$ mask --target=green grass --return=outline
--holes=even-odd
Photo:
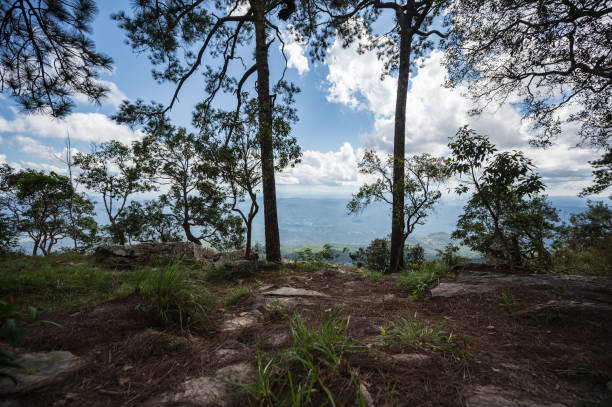
[[[382,272],[378,271],[374,271],[367,269],[363,269],[362,274],[364,278],[373,281],[377,282],[382,280],[383,274]]]
[[[140,307],[154,323],[164,325],[177,325],[181,330],[194,325],[201,325],[205,320],[207,311],[212,307],[213,301],[204,287],[198,286],[189,280],[189,270],[182,269],[179,262],[169,266],[161,268],[145,268],[140,271],[137,286],[138,291],[145,301]]]
[[[40,310],[53,311],[65,309],[72,306],[93,303],[114,298],[132,292],[137,283],[138,273],[134,271],[119,271],[109,270],[94,264],[85,256],[73,254],[56,254],[48,256],[29,256],[13,254],[0,258],[0,298],[11,304],[18,310],[25,311],[29,306],[33,306]]]
[[[452,333],[445,332],[445,322],[436,322],[433,326],[418,318],[416,312],[412,317],[402,318],[398,318],[391,322],[387,328],[382,328],[383,337],[386,345],[408,345],[423,349],[430,350],[453,353],[456,349],[455,339]]]
[[[599,250],[595,249],[587,250],[568,250],[562,250],[553,254],[551,271],[559,273],[581,274],[588,275],[612,275],[612,250]]]
[[[254,274],[255,270],[251,263],[242,263],[244,264],[234,265],[227,264],[216,267],[211,267],[204,272],[204,276],[205,280],[210,282],[231,281],[248,278]]]
[[[331,310],[326,312],[312,324],[307,324],[297,313],[292,321],[290,330],[291,344],[289,348],[277,354],[266,357],[257,354],[257,378],[253,383],[241,387],[260,405],[300,406],[319,405],[339,405],[333,392],[333,386],[344,380],[345,385],[355,386],[355,402],[350,405],[365,406],[358,380],[344,361],[345,352],[356,349],[357,344],[348,337],[349,318],[336,311]]]
[[[232,306],[238,303],[244,298],[249,295],[251,289],[247,286],[241,285],[237,287],[232,289],[229,296],[226,301],[226,305],[228,306]]]
[[[398,284],[412,292],[415,297],[420,299],[424,298],[427,290],[429,288],[435,283],[438,277],[446,273],[447,269],[443,263],[435,261],[425,261],[420,267],[419,269],[402,273],[398,280]]]

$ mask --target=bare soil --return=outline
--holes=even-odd
[[[441,298],[412,299],[409,292],[397,284],[397,276],[386,276],[380,281],[366,280],[358,274],[340,274],[337,270],[322,269],[318,271],[281,273],[276,270],[264,270],[241,282],[252,287],[252,293],[232,307],[224,307],[223,302],[233,285],[224,283],[210,288],[221,304],[210,314],[206,329],[189,332],[165,331],[148,325],[138,307],[141,299],[136,295],[44,316],[62,326],[35,323],[31,328],[27,351],[67,350],[90,361],[87,368],[56,385],[18,396],[17,401],[29,406],[135,406],[177,389],[186,379],[213,374],[217,368],[240,361],[255,361],[256,352],[273,353],[287,347],[285,339],[293,313],[297,312],[305,319],[313,319],[329,308],[338,309],[350,317],[349,335],[363,344],[362,350],[346,354],[346,362],[367,386],[376,406],[462,406],[477,386],[493,386],[526,399],[569,406],[612,406],[612,392],[609,388],[612,377],[612,290],[607,286],[579,287],[561,283],[541,285],[507,285],[488,292]],[[420,348],[380,346],[381,329],[393,319],[415,315],[433,325],[440,320],[445,322],[445,331],[453,333],[459,351],[443,352]],[[300,298],[287,305],[286,315],[270,314],[263,305],[267,302],[258,286],[287,286],[319,291],[329,297]],[[221,329],[225,320],[258,309],[264,315],[256,324],[227,332]],[[429,361],[420,365],[400,363],[389,357],[395,353],[418,353],[430,356]],[[355,390],[340,380],[333,389],[341,404],[354,405]],[[569,302],[587,300],[603,306],[575,307],[562,305]],[[232,352],[218,352],[234,343]],[[455,277],[449,276],[444,281],[453,282]],[[498,269],[480,271],[503,272]]]

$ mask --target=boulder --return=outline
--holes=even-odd
[[[180,260],[200,263],[205,266],[220,266],[228,264],[233,267],[237,263],[247,261],[250,265],[256,264],[258,256],[257,248],[253,248],[249,259],[246,259],[245,250],[241,249],[227,252],[221,252],[213,248],[206,247],[189,242],[170,242],[164,243],[148,242],[131,245],[115,245],[98,247],[95,252],[95,259],[100,263],[112,268],[132,268],[147,265],[161,265],[170,264]],[[238,267],[244,267],[241,263]]]
[[[328,295],[315,291],[311,290],[289,287],[282,287],[275,290],[263,292],[262,294],[266,296],[291,297],[328,297]]]

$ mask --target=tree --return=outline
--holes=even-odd
[[[17,245],[18,231],[17,226],[12,218],[6,214],[0,212],[0,255],[3,255],[12,252]]]
[[[244,104],[242,112],[237,121],[234,112],[219,112],[213,121],[207,120],[196,114],[196,122],[200,128],[211,127],[205,132],[213,137],[206,138],[204,147],[221,172],[221,176],[229,186],[232,199],[232,210],[240,215],[246,227],[246,257],[250,257],[252,237],[252,227],[253,221],[258,212],[257,193],[262,181],[261,174],[261,155],[258,148],[258,104],[256,99],[249,99],[247,94],[242,98],[249,101]],[[290,106],[277,102],[274,106],[272,132],[275,157],[275,170],[279,172],[289,166],[293,167],[300,160],[301,152],[296,140],[291,134],[291,124],[297,120],[294,109]],[[240,205],[245,201],[247,195],[250,202],[247,211]]]
[[[142,233],[139,238],[140,241],[174,242],[181,241],[180,228],[175,219],[172,215],[164,211],[165,205],[161,200],[151,200],[144,203],[143,211],[144,217],[144,223]]]
[[[76,94],[86,95],[91,100],[98,103],[109,91],[102,83],[97,80],[100,70],[111,70],[112,59],[95,51],[93,43],[88,37],[91,31],[91,23],[97,11],[94,0],[8,0],[0,3],[0,91],[11,94],[22,108],[28,112],[37,111],[47,112],[56,117],[66,116],[73,106],[72,96]]]
[[[124,233],[117,225],[117,219],[122,215],[130,196],[134,194],[153,190],[155,186],[151,183],[147,163],[138,159],[132,148],[118,141],[113,140],[93,146],[93,151],[89,154],[77,153],[74,158],[74,165],[80,168],[81,172],[77,180],[90,190],[100,194],[112,229],[118,243],[124,245],[126,241]]]
[[[233,0],[226,2],[209,3],[199,0],[188,2],[169,0],[143,0],[134,4],[134,17],[129,17],[124,11],[113,16],[127,32],[129,42],[136,50],[149,50],[152,63],[164,67],[152,73],[157,80],[175,82],[176,88],[170,103],[165,111],[173,107],[184,84],[202,67],[204,72],[207,96],[202,103],[206,112],[219,91],[234,92],[237,98],[236,115],[240,113],[242,87],[252,74],[257,73],[256,87],[258,103],[258,133],[262,164],[262,184],[264,208],[266,246],[266,256],[269,261],[281,261],[275,188],[273,138],[273,108],[275,97],[270,94],[270,78],[268,55],[270,45],[269,34],[271,29],[274,37],[284,44],[279,26],[273,22],[276,14],[281,21],[286,21],[296,9],[294,0],[271,2],[263,0]],[[245,65],[246,57],[238,55],[239,50],[250,45],[254,53],[253,65]],[[282,76],[275,88],[274,92],[281,88],[297,91],[295,87],[285,84]],[[231,78],[229,72],[241,71],[240,80]],[[216,66],[205,64],[210,61],[219,62]],[[234,62],[242,63],[236,68]]]
[[[593,174],[595,179],[594,184],[583,189],[579,195],[580,196],[584,196],[601,193],[612,186],[612,149],[609,149],[603,156],[601,159],[592,161],[590,163],[594,169]],[[612,200],[612,195],[610,197]]]
[[[405,169],[405,177],[402,183],[404,189],[403,194],[407,201],[402,211],[404,225],[402,229],[400,252],[402,256],[396,260],[398,264],[394,266],[390,263],[389,271],[393,272],[403,265],[403,257],[405,241],[414,230],[417,225],[423,224],[424,219],[429,215],[441,196],[440,189],[449,177],[448,164],[447,160],[423,154],[413,156],[403,162]],[[364,154],[363,160],[359,164],[361,174],[377,177],[375,182],[361,186],[347,206],[349,213],[356,214],[360,212],[373,202],[385,202],[393,207],[394,188],[395,184],[390,174],[395,164],[395,158],[390,154],[385,161],[381,160],[374,151],[369,151]],[[391,257],[389,261],[395,261]]]
[[[367,247],[366,249],[360,248],[355,252],[349,254],[349,256],[358,268],[364,266],[371,270],[383,272],[389,269],[389,247],[390,243],[388,239],[374,239]]]
[[[570,225],[565,227],[563,233],[559,236],[564,239],[572,250],[586,250],[590,248],[609,250],[612,245],[612,210],[605,204],[601,201],[588,201],[587,205],[588,209],[582,213],[570,215]]]
[[[429,30],[432,20],[441,13],[447,2],[446,0],[407,0],[403,2],[385,2],[378,0],[312,0],[303,2],[300,11],[294,18],[296,29],[306,37],[312,39],[313,48],[311,55],[316,59],[324,59],[329,45],[329,41],[337,32],[343,39],[343,46],[347,46],[356,39],[361,39],[365,36],[374,36],[376,40],[360,44],[360,49],[375,49],[379,57],[384,59],[388,73],[397,71],[397,87],[394,132],[393,164],[392,225],[390,250],[391,254],[391,271],[397,271],[402,259],[403,236],[406,232],[404,228],[404,216],[405,142],[407,95],[410,71],[414,60],[423,55],[434,45],[428,38],[432,35],[445,36],[439,30]],[[393,14],[392,26],[380,24],[382,33],[372,35],[382,10],[390,10]]]
[[[70,233],[69,210],[70,201],[74,201],[74,209],[80,213],[82,221],[80,225],[83,235],[88,227],[94,234],[97,226],[93,220],[93,204],[81,195],[75,195],[68,178],[52,172],[48,174],[42,172],[28,169],[17,172],[7,165],[3,165],[1,173],[0,207],[10,218],[19,233],[25,233],[33,242],[33,255],[37,254],[39,249],[44,255],[49,254],[57,243]]]
[[[539,193],[544,190],[544,185],[538,175],[533,172],[533,164],[519,151],[499,152],[486,136],[479,135],[466,126],[460,129],[448,145],[451,151],[450,170],[459,176],[459,183],[456,189],[457,194],[464,194],[472,191],[472,195],[457,223],[457,230],[451,234],[453,238],[462,239],[463,244],[492,258],[505,260],[510,266],[520,265],[535,252],[539,259],[548,261],[549,256],[544,247],[544,241],[550,237],[554,222],[558,219],[555,211]]]
[[[230,205],[227,201],[229,193],[220,176],[218,164],[210,160],[210,153],[206,148],[206,140],[214,136],[204,131],[201,137],[189,132],[184,128],[171,126],[167,119],[150,121],[147,114],[143,114],[142,110],[126,102],[116,118],[120,122],[132,125],[143,124],[146,137],[141,141],[134,143],[134,149],[139,162],[147,163],[146,173],[156,174],[150,179],[157,184],[168,186],[169,190],[160,197],[160,204],[170,208],[170,214],[175,222],[183,228],[187,240],[199,245],[204,241],[220,248],[241,246],[243,232],[240,219],[230,214]]]
[[[479,104],[474,112],[479,113],[489,102],[502,103],[519,97],[523,117],[532,120],[535,129],[539,131],[534,140],[535,144],[547,146],[561,130],[562,123],[581,123],[580,135],[585,143],[609,149],[612,120],[611,106],[612,84],[612,56],[610,48],[612,9],[608,1],[594,0],[581,1],[567,0],[538,1],[534,0],[504,1],[456,0],[449,9],[446,18],[451,30],[446,45],[446,65],[449,71],[448,84],[453,87],[467,82],[470,96]]]

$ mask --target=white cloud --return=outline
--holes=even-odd
[[[28,161],[24,161],[20,161],[21,166],[15,166],[14,164],[10,164],[15,168],[20,169],[20,167],[27,168],[49,172],[53,171],[54,172],[60,174],[66,174],[67,172],[66,168],[62,168],[51,164],[45,163],[36,162]]]
[[[142,134],[138,131],[133,131],[127,126],[117,124],[107,116],[99,113],[74,113],[62,119],[54,119],[47,115],[24,114],[14,111],[14,117],[11,121],[0,117],[0,133],[17,134],[28,134],[36,137],[49,138],[65,138],[69,132],[73,141],[103,142],[113,139],[126,143],[141,138]]]
[[[286,30],[281,31],[282,38],[285,44],[284,46],[284,50],[288,57],[287,63],[288,67],[297,69],[299,75],[303,75],[304,73],[309,71],[309,67],[308,60],[304,54],[305,48],[306,45],[292,25],[288,25]],[[282,50],[282,45],[279,45],[279,50]]]
[[[536,149],[529,145],[529,123],[521,119],[519,112],[507,104],[500,107],[492,107],[479,116],[471,117],[467,113],[473,106],[463,94],[465,89],[449,89],[442,86],[446,72],[441,64],[442,52],[436,51],[420,63],[415,75],[411,76],[411,86],[408,93],[406,116],[406,151],[407,155],[426,152],[435,155],[448,155],[448,138],[453,136],[459,127],[468,124],[479,133],[489,135],[493,143],[501,150],[519,149],[532,159],[549,187],[548,194],[573,195],[590,182],[590,167],[588,162],[602,154],[592,149],[579,149],[573,148],[579,140],[575,128],[567,127],[553,148],[546,150]],[[328,92],[328,101],[343,104],[355,109],[363,109],[372,112],[375,118],[372,131],[362,136],[363,148],[391,152],[393,147],[394,119],[397,80],[393,77],[386,77],[383,81],[379,80],[383,65],[374,52],[358,53],[356,45],[343,49],[340,41],[336,40],[330,48],[326,62],[329,68],[327,79],[330,85]]]
[[[353,190],[365,182],[366,178],[358,172],[358,162],[360,161],[364,151],[360,149],[356,151],[349,142],[345,142],[338,151],[323,152],[310,150],[303,151],[302,161],[293,168],[289,168],[285,170],[277,175],[277,183],[280,185],[293,185],[327,187],[349,187]]]
[[[60,153],[56,152],[51,146],[44,145],[38,141],[26,136],[16,135],[15,140],[20,146],[20,151],[33,156],[44,158],[52,158],[57,157]]]
[[[110,106],[118,108],[122,101],[129,99],[119,88],[114,82],[99,79],[96,82],[107,87],[109,90],[106,97],[100,100],[102,105]],[[82,94],[75,94],[74,99],[82,103],[90,103],[89,99],[86,95]]]

